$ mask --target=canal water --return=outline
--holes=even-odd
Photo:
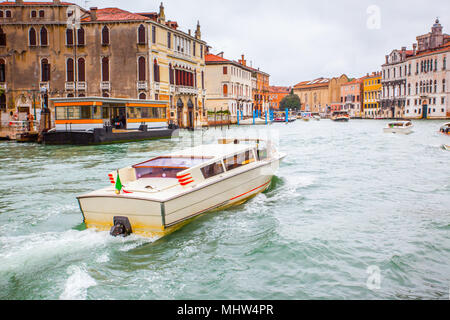
[[[0,299],[327,299],[450,299],[450,152],[441,149],[442,143],[450,144],[450,138],[437,133],[442,121],[415,121],[415,133],[407,136],[382,133],[385,121],[353,120],[347,124],[324,120],[272,125],[268,127],[235,127],[195,132],[182,132],[179,139],[98,146],[48,146],[0,141]],[[109,185],[108,172],[178,148],[185,147],[223,135],[230,137],[262,133],[270,135],[287,156],[273,179],[270,189],[241,206],[202,216],[180,230],[162,239],[147,239],[133,235],[127,238],[111,238],[108,233],[84,229],[76,195]]]

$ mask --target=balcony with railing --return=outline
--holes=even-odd
[[[148,88],[148,83],[145,81],[138,81],[137,84],[137,89],[140,90],[147,90]]]
[[[102,81],[101,80],[100,85],[101,90],[110,90],[111,86],[109,81]]]
[[[84,81],[79,81],[78,83],[77,81],[76,87],[77,85],[77,90],[85,90],[83,91],[87,90],[87,83]]]

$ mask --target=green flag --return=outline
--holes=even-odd
[[[115,190],[116,194],[120,194],[121,191],[123,186],[122,185],[119,174],[119,171],[117,171],[117,180],[115,186],[116,192]]]

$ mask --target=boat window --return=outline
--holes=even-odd
[[[162,107],[128,107],[128,112],[130,120],[131,119],[165,119],[166,117],[166,108]]]
[[[93,109],[93,119],[102,119],[102,107],[100,106],[94,106]]]
[[[83,106],[79,107],[81,108],[81,119],[91,119],[91,107],[89,106]]]
[[[227,171],[232,170],[237,168],[255,161],[253,154],[249,149],[248,151],[233,156],[225,159],[224,161],[225,165]]]
[[[75,119],[80,119],[80,108],[78,107],[72,106],[74,107],[67,107],[67,115],[66,119],[72,120]]]
[[[222,162],[218,162],[211,164],[200,169],[205,179],[207,179],[223,173],[224,172],[224,168],[223,167]]]
[[[148,178],[176,178],[178,173],[185,170],[185,168],[172,168],[156,167],[146,168],[148,167],[144,167],[142,168],[136,168],[136,175],[137,179]]]
[[[64,107],[57,107],[55,108],[56,110],[56,120],[62,120],[66,119],[66,108]]]
[[[165,167],[182,168],[187,169],[195,166],[205,162],[213,158],[211,157],[159,157],[136,165],[135,164],[134,168],[145,167]]]

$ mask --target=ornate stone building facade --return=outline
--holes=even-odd
[[[170,120],[177,122],[182,127],[194,127],[202,124],[203,120],[206,95],[205,84],[205,52],[206,44],[201,38],[200,26],[197,22],[197,27],[193,36],[190,30],[186,33],[178,29],[178,24],[173,21],[166,21],[163,4],[159,7],[159,12],[143,13],[134,13],[116,8],[99,9],[94,6],[88,10],[76,5],[56,0],[52,2],[25,2],[18,0],[14,2],[0,2],[1,17],[0,40],[0,74],[0,106],[3,112],[19,112],[47,106],[52,112],[51,97],[87,96],[106,96],[120,98],[134,98],[167,101]]]

